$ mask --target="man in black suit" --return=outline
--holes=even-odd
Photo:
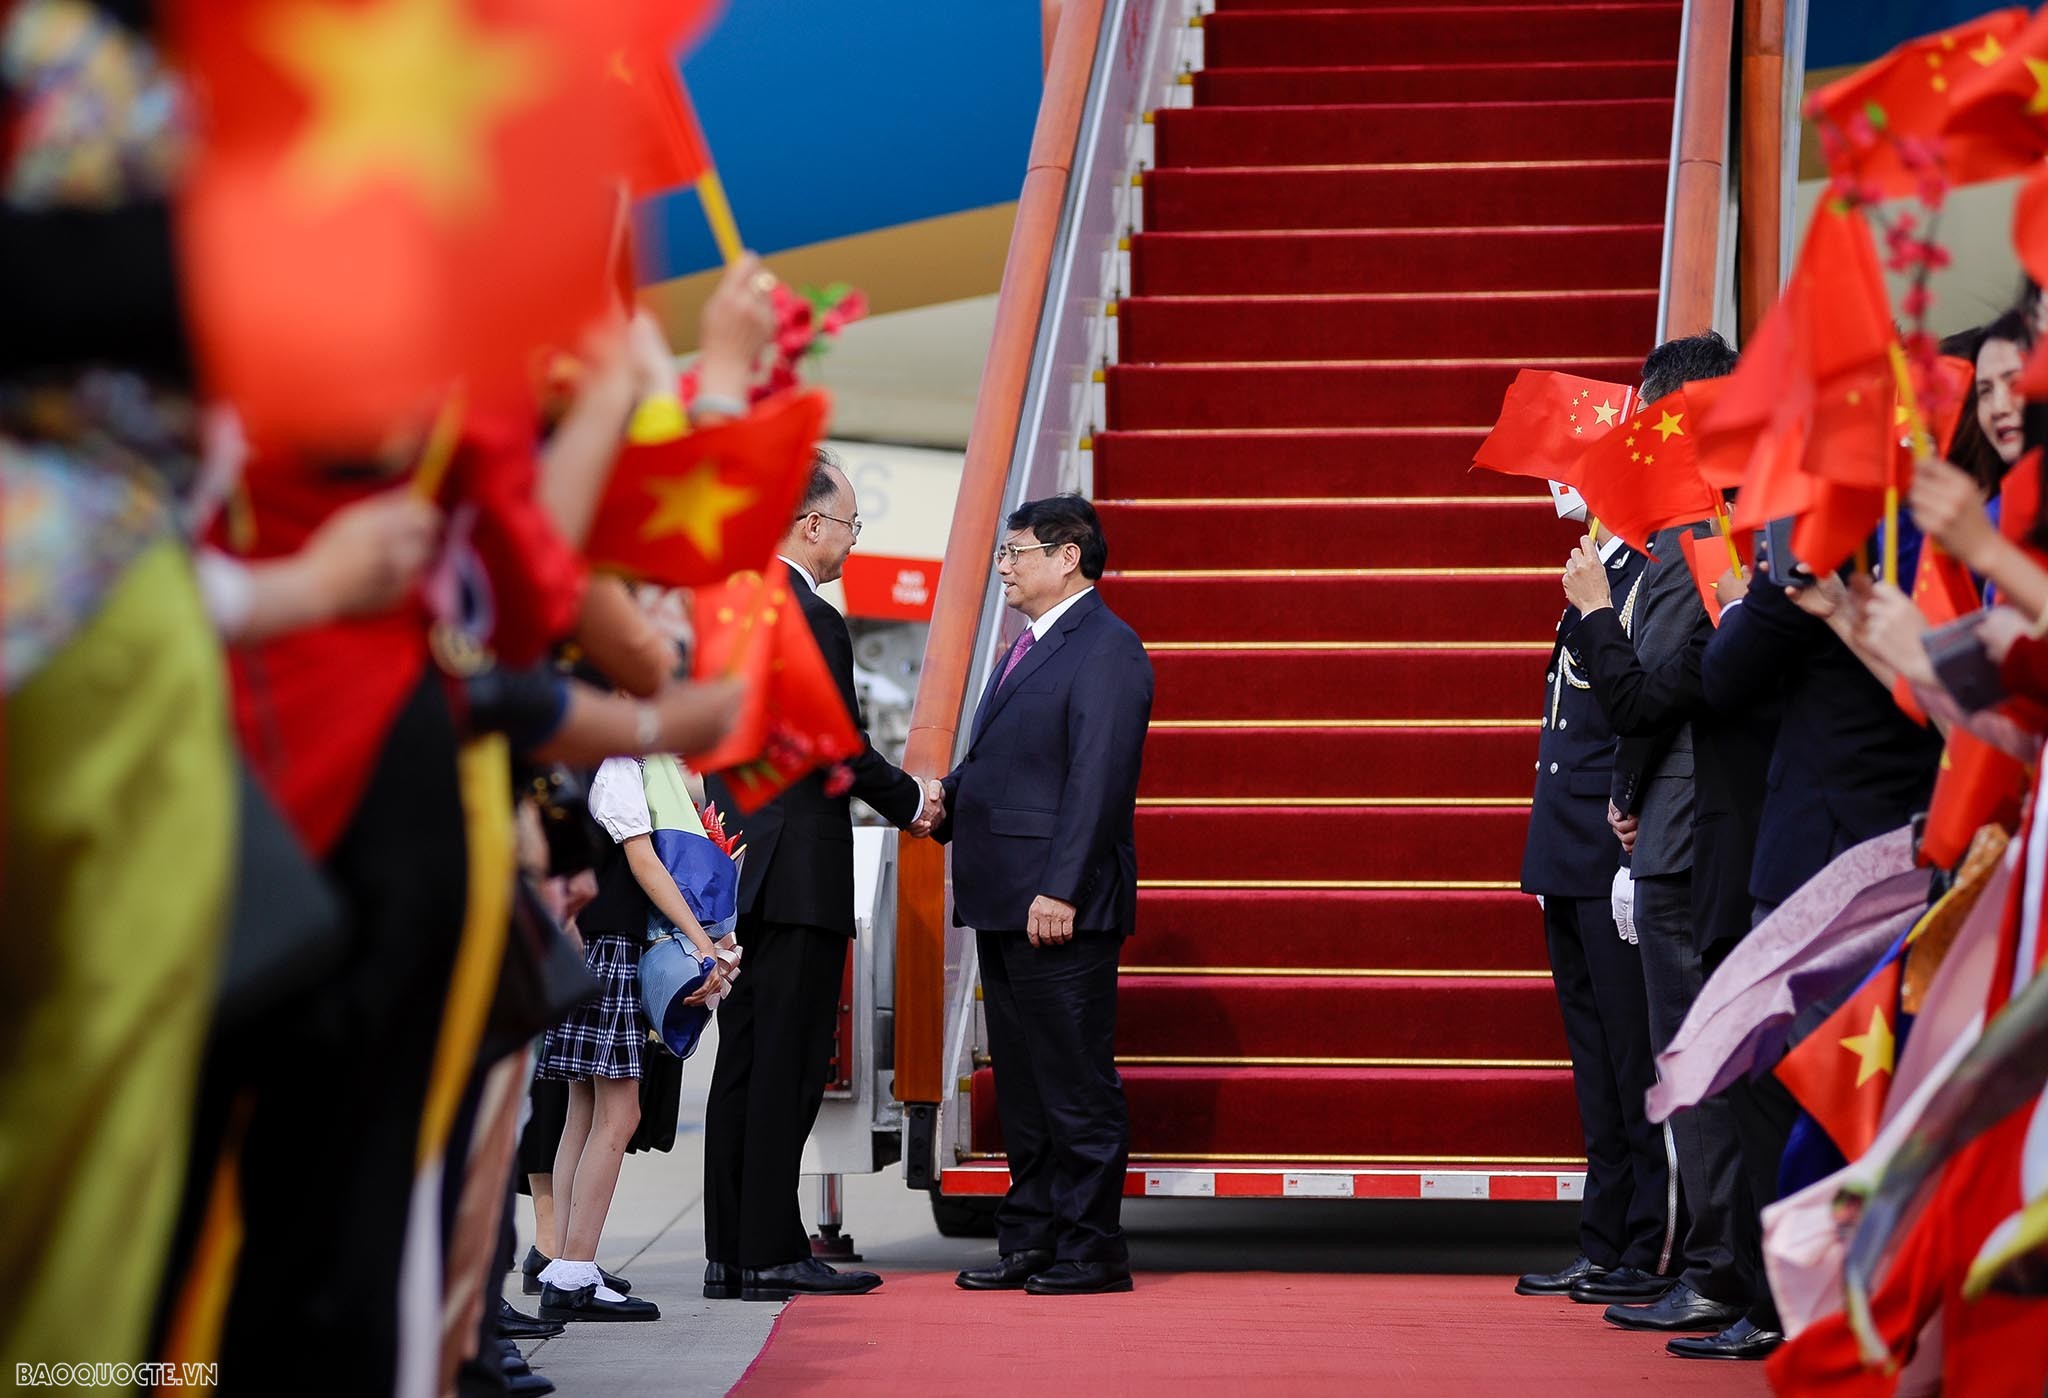
[[[849,793],[829,794],[825,772],[807,776],[741,821],[724,783],[709,777],[706,792],[727,816],[729,833],[747,849],[738,901],[743,970],[718,1015],[719,1048],[706,1111],[706,1297],[786,1301],[792,1294],[866,1292],[881,1284],[875,1273],[836,1271],[814,1260],[796,1199],[802,1152],[821,1105],[849,941],[855,933],[853,845]],[[780,545],[781,564],[850,714],[860,723],[850,634],[840,612],[816,594],[817,585],[837,579],[860,531],[855,494],[845,474],[821,451],[797,515]],[[928,828],[921,784],[875,752],[862,725],[864,748],[851,762],[851,791],[900,828]]]
[[[1520,887],[1541,900],[1555,993],[1563,1016],[1588,1163],[1580,1209],[1580,1254],[1559,1271],[1523,1275],[1515,1288],[1520,1294],[1562,1294],[1591,1279],[1653,1297],[1668,1287],[1678,1229],[1676,1186],[1669,1169],[1663,1131],[1647,1120],[1644,1098],[1655,1077],[1643,976],[1638,947],[1620,934],[1612,914],[1612,893],[1622,849],[1609,826],[1617,740],[1586,679],[1562,645],[1581,613],[1567,607],[1546,669],[1541,736]],[[1596,559],[1619,606],[1631,608],[1646,558],[1596,527]]]
[[[943,801],[934,836],[953,845],[954,924],[974,928],[1011,1185],[997,1213],[999,1259],[993,1267],[963,1270],[956,1281],[967,1289],[1018,1289],[1044,1295],[1129,1291],[1133,1285],[1119,1215],[1129,1149],[1129,1119],[1113,1052],[1118,956],[1136,917],[1135,802],[1153,692],[1153,671],[1137,635],[1105,606],[1094,587],[1106,564],[1106,544],[1093,506],[1075,495],[1028,502],[1011,515],[994,560],[1007,603],[1027,621],[983,692],[962,763],[929,793]]]

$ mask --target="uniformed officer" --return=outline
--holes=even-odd
[[[1579,1256],[1559,1271],[1521,1276],[1516,1289],[1523,1294],[1565,1294],[1582,1282],[1595,1281],[1652,1299],[1670,1286],[1679,1202],[1662,1131],[1646,1121],[1643,1099],[1654,1078],[1644,981],[1637,946],[1623,937],[1614,920],[1611,896],[1623,850],[1610,821],[1617,742],[1589,686],[1562,644],[1579,613],[1565,610],[1546,671],[1535,787],[1520,886],[1541,902],[1555,989],[1563,1015],[1588,1163],[1581,1209]],[[1613,593],[1625,614],[1632,609],[1646,559],[1595,525],[1595,538]]]

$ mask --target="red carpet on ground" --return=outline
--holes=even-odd
[[[1689,1363],[1665,1356],[1662,1337],[1621,1331],[1603,1322],[1597,1307],[1513,1295],[1506,1278],[1264,1273],[1140,1274],[1132,1294],[1059,1299],[961,1291],[944,1275],[899,1275],[865,1298],[799,1298],[783,1312],[763,1352],[733,1391],[742,1398],[828,1392],[839,1398],[897,1398],[901,1395],[1202,1394],[1400,1398],[1584,1398],[1588,1394],[1761,1395],[1768,1392],[1760,1366]]]

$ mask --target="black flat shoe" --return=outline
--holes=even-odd
[[[1579,1283],[1604,1279],[1611,1270],[1592,1263],[1585,1255],[1581,1254],[1563,1268],[1555,1272],[1523,1274],[1516,1282],[1515,1292],[1522,1295],[1560,1295],[1568,1293]]]
[[[559,1323],[541,1320],[522,1313],[501,1297],[496,1326],[499,1335],[510,1340],[550,1338],[563,1332],[563,1326]]]
[[[529,1252],[521,1265],[523,1295],[539,1295],[543,1286],[539,1275],[553,1260],[538,1252],[537,1247],[530,1247]],[[604,1285],[623,1294],[630,1294],[632,1287],[630,1282],[600,1268]]]
[[[569,1290],[544,1282],[539,1310],[542,1320],[563,1321],[651,1321],[659,1319],[661,1313],[655,1304],[640,1298],[626,1297],[618,1301],[599,1300],[596,1285]]]
[[[740,1271],[740,1298],[749,1301],[786,1301],[799,1294],[854,1295],[872,1291],[882,1284],[882,1278],[874,1273],[862,1271],[839,1272],[811,1257],[799,1261],[769,1268],[747,1268]]]
[[[1023,1287],[1026,1293],[1032,1295],[1078,1295],[1129,1292],[1133,1290],[1133,1280],[1127,1264],[1118,1264],[1066,1261],[1060,1262],[1030,1278]]]
[[[1031,1278],[1052,1268],[1056,1259],[1051,1249],[1029,1249],[1017,1252],[1003,1253],[993,1267],[961,1270],[956,1277],[956,1285],[964,1289],[987,1290],[1022,1289]]]
[[[1760,1329],[1745,1317],[1719,1333],[1709,1336],[1680,1336],[1667,1341],[1666,1351],[1679,1358],[1748,1361],[1762,1360],[1784,1343],[1785,1336],[1777,1331]]]
[[[1745,1307],[1713,1301],[1682,1284],[1673,1287],[1664,1297],[1645,1305],[1610,1305],[1603,1314],[1608,1322],[1624,1328],[1659,1331],[1691,1331],[1712,1334],[1730,1326],[1743,1317]]]
[[[1571,1300],[1583,1304],[1641,1303],[1660,1299],[1677,1285],[1677,1277],[1662,1276],[1631,1267],[1620,1267],[1597,1277],[1589,1277],[1571,1285],[1568,1291]]]
[[[707,1262],[703,1281],[703,1296],[707,1299],[738,1299],[741,1290],[740,1269],[726,1263]]]

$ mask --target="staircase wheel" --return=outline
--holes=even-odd
[[[941,1235],[947,1237],[991,1238],[996,1236],[996,1200],[991,1198],[964,1198],[943,1196],[935,1187],[930,1193],[934,1224]]]

